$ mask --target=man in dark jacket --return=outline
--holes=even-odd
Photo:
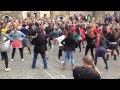
[[[26,38],[24,38],[22,43],[23,45],[23,50],[25,46],[26,47],[27,47],[30,54],[31,54],[30,45],[30,41],[29,43],[28,36],[30,35],[30,31],[24,27],[26,27],[26,24],[23,24],[21,30],[20,31],[26,35]]]
[[[23,24],[21,29],[19,30],[26,35],[26,38],[30,33],[30,31],[24,27],[26,27],[26,24]]]
[[[34,69],[36,64],[36,60],[38,55],[38,53],[40,53],[42,57],[44,65],[44,69],[47,69],[47,62],[45,54],[45,48],[47,41],[46,36],[39,31],[38,34],[38,36],[34,38],[33,39],[31,42],[31,44],[35,45],[34,50],[34,56],[32,66],[33,70]]]
[[[78,66],[73,69],[73,75],[74,79],[100,79],[101,77],[99,70],[95,67],[93,58],[91,57],[93,56],[87,55],[83,58],[83,66],[79,67]]]

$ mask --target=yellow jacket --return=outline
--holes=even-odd
[[[2,29],[2,32],[6,33],[8,29],[7,28],[3,28],[5,29]]]

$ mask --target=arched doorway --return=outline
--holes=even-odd
[[[61,21],[65,21],[65,16],[59,16],[58,15],[57,20]]]
[[[10,16],[6,15],[4,16],[2,16],[2,19],[6,22],[4,23],[8,23],[11,18]]]

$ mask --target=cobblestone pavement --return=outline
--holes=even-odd
[[[7,72],[5,72],[5,68],[4,61],[0,60],[0,79],[73,79],[72,72],[72,70],[70,62],[68,61],[66,68],[67,69],[63,71],[61,68],[62,68],[62,64],[61,63],[57,61],[58,48],[57,44],[52,52],[49,48],[48,46],[49,56],[48,65],[48,69],[46,70],[43,69],[43,63],[40,55],[38,55],[38,57],[36,65],[36,69],[31,69],[31,66],[33,57],[33,53],[30,55],[27,49],[28,48],[25,48],[24,53],[24,59],[26,59],[22,62],[20,58],[19,50],[16,50],[16,54],[13,62],[11,62],[11,54],[12,50],[8,53],[9,59],[9,66],[11,69],[11,71]],[[100,71],[102,75],[102,79],[116,79],[120,78],[120,56],[117,56],[117,60],[111,60],[114,58],[110,58],[108,62],[109,68],[109,70],[107,70],[105,69],[105,65],[102,59],[103,58],[98,58],[98,61],[97,66]],[[81,53],[79,53],[78,48],[75,53],[75,65],[80,66],[82,65],[82,59],[84,56],[85,48],[84,50],[83,48]],[[32,53],[33,51],[33,47],[31,47]],[[63,57],[60,59],[63,60]],[[120,48],[119,49],[120,51]],[[89,53],[90,55],[90,52]]]

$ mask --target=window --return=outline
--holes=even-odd
[[[31,17],[31,14],[29,13],[27,13],[27,17]]]
[[[116,12],[114,12],[114,16],[117,16],[118,13]]]
[[[37,13],[34,13],[34,17],[37,18]]]
[[[44,14],[44,18],[47,18],[47,14]]]
[[[62,20],[63,18],[61,15],[60,19]]]

